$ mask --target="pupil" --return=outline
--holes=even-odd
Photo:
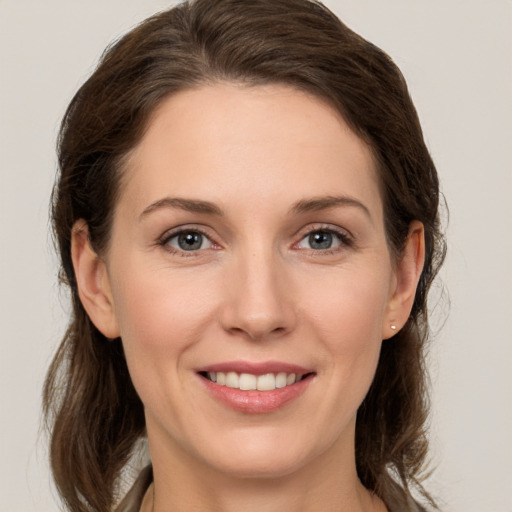
[[[309,240],[310,246],[314,249],[327,249],[331,247],[332,243],[332,234],[325,232],[317,232],[309,235]]]
[[[188,251],[198,249],[202,246],[202,235],[198,233],[185,233],[178,236],[178,244],[182,250]]]

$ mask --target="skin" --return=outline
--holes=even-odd
[[[402,257],[393,261],[385,236],[383,210],[375,164],[368,146],[352,132],[340,115],[322,100],[286,86],[244,87],[232,84],[217,84],[181,92],[165,100],[154,113],[144,137],[129,156],[114,217],[111,241],[106,254],[96,255],[87,240],[87,226],[80,220],[74,227],[72,249],[81,299],[93,322],[110,339],[121,335],[132,380],[144,404],[155,481],[142,510],[249,512],[300,511],[385,511],[383,503],[360,484],[355,469],[354,440],[356,413],[374,377],[381,344],[407,321],[424,260],[422,224],[413,222]],[[195,369],[210,364],[233,360],[290,362],[311,369],[315,373],[303,394],[278,410],[263,414],[248,414],[228,408],[210,395]],[[172,230],[177,227],[204,232],[202,249],[182,251]],[[210,202],[219,212],[190,211],[164,198],[183,198]],[[310,244],[311,232],[332,233],[332,246],[324,250]]]

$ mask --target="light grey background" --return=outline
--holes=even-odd
[[[351,27],[387,51],[402,68],[421,117],[428,144],[435,159],[450,208],[449,256],[442,276],[451,296],[451,311],[443,330],[436,338],[430,361],[433,382],[432,457],[438,468],[427,485],[448,512],[512,512],[512,340],[511,329],[512,307],[512,169],[512,4],[510,0],[333,0],[325,2]],[[48,201],[55,169],[55,139],[58,123],[74,91],[87,78],[105,45],[148,15],[170,4],[162,0],[0,0],[0,291],[1,358],[0,487],[0,510],[19,512],[58,510],[51,489],[44,442],[38,435],[40,419],[40,392],[46,368],[65,326],[65,296],[58,292],[55,261],[47,232]]]

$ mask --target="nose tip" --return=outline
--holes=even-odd
[[[252,315],[237,315],[237,319],[230,322],[226,325],[228,331],[234,334],[239,334],[254,341],[258,341],[278,337],[286,333],[289,329],[285,324],[284,320],[281,321],[277,316],[262,314],[258,315],[254,314]]]
[[[223,309],[222,316],[223,328],[232,334],[236,334],[255,341],[276,338],[284,335],[294,328],[296,321],[291,295],[282,272],[277,272],[273,266],[267,265],[258,269],[253,267],[230,278],[229,297]]]

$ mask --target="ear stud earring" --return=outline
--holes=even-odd
[[[395,326],[397,325],[391,324],[390,327],[392,330],[396,330],[397,327]]]

